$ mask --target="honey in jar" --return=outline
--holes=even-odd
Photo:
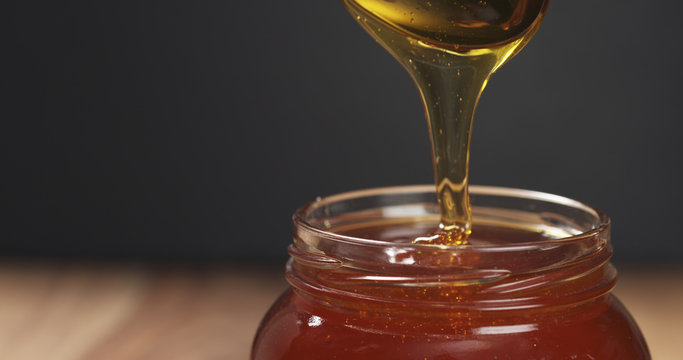
[[[431,185],[357,191],[325,198],[303,207],[294,215],[294,239],[286,272],[291,288],[280,297],[264,318],[253,344],[252,360],[288,360],[301,359],[374,360],[415,359],[419,360],[550,359],[650,359],[648,349],[636,324],[621,303],[611,292],[616,280],[615,270],[609,261],[611,254],[608,217],[598,210],[576,201],[545,193],[494,187],[472,187],[473,231],[468,244],[460,246],[413,243],[413,238],[429,233],[440,220],[439,207]]]

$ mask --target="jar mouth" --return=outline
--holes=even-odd
[[[294,216],[293,244],[289,248],[288,279],[294,287],[307,292],[377,301],[405,304],[405,295],[429,296],[418,303],[431,306],[458,307],[472,306],[497,310],[514,308],[543,306],[543,302],[554,297],[568,303],[583,301],[605,294],[613,287],[616,274],[608,261],[612,253],[609,237],[610,221],[606,214],[596,208],[565,197],[535,191],[485,186],[470,186],[473,215],[473,230],[469,245],[434,245],[413,243],[414,235],[438,226],[439,212],[434,186],[418,185],[361,190],[321,198],[299,209]],[[455,305],[451,296],[460,297]]]
[[[513,251],[518,250],[525,251],[532,247],[541,247],[563,243],[579,242],[609,232],[610,220],[607,214],[592,206],[566,197],[538,191],[492,186],[470,185],[469,189],[472,200],[474,222],[476,223],[480,197],[496,197],[514,199],[520,199],[553,205],[568,210],[573,210],[574,216],[579,215],[590,218],[581,225],[574,223],[570,225],[557,223],[557,218],[549,219],[552,224],[536,224],[550,234],[545,239],[532,241],[520,241],[503,245],[499,244],[481,243],[457,246],[447,245],[434,245],[421,243],[409,244],[413,247],[429,249],[439,248],[444,249],[460,249],[475,248],[479,251],[493,251],[497,250]],[[436,197],[434,185],[410,185],[367,189],[351,191],[320,198],[299,208],[294,214],[293,219],[295,227],[314,235],[346,243],[362,246],[394,246],[396,242],[341,234],[331,231],[334,226],[331,220],[335,215],[330,207],[352,201],[361,201],[375,197],[392,197],[401,198],[397,201],[417,201],[420,196],[433,194],[432,219],[437,215]],[[380,200],[380,205],[385,204],[385,209],[391,206],[403,206],[407,204],[386,204]],[[316,212],[325,214],[326,218],[315,218]],[[401,210],[392,212],[395,217],[400,217]],[[383,216],[393,211],[381,211]],[[415,216],[404,212],[403,217]],[[422,215],[430,214],[426,208]],[[537,211],[533,205],[526,205]],[[556,231],[547,231],[554,227]]]

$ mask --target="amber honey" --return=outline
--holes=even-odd
[[[425,359],[434,360],[457,359],[650,359],[647,347],[633,319],[611,292],[617,276],[609,260],[612,253],[609,237],[609,219],[599,211],[577,202],[547,194],[510,189],[473,187],[473,232],[468,245],[456,246],[412,243],[413,237],[426,235],[439,220],[438,205],[430,187],[403,188],[369,190],[327,198],[304,207],[295,217],[294,241],[289,251],[292,257],[287,268],[287,279],[293,287],[283,294],[265,317],[254,343],[252,360],[295,359]]]
[[[491,75],[527,43],[539,26],[548,5],[546,0],[343,0],[357,21],[406,68],[420,90],[427,117],[432,147],[436,186],[422,186],[363,190],[324,198],[303,207],[294,215],[294,233],[286,275],[291,286],[265,315],[253,343],[251,360],[386,360],[597,359],[650,360],[648,349],[633,319],[611,293],[617,275],[609,260],[612,253],[607,215],[587,205],[554,195],[514,189],[469,186],[468,169],[471,128],[477,102]]]
[[[547,0],[349,0],[344,0],[344,4],[360,25],[399,61],[412,77],[420,93],[424,105],[432,148],[432,159],[441,215],[438,230],[414,240],[421,243],[460,245],[465,244],[471,231],[472,218],[468,194],[469,178],[469,153],[472,124],[477,102],[491,75],[523,47],[532,37],[540,25],[547,8]]]

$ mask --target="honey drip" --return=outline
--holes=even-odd
[[[343,0],[345,6],[367,32],[371,35],[405,67],[418,87],[424,106],[430,134],[437,195],[441,214],[439,229],[432,236],[416,238],[414,242],[441,245],[465,245],[471,232],[472,220],[468,189],[468,168],[472,121],[478,100],[491,75],[509,59],[522,49],[539,27],[547,7],[548,0]]]

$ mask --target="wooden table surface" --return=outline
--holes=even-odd
[[[154,267],[139,265],[42,263],[0,262],[0,359],[17,360],[34,359],[66,360],[95,359],[248,359],[251,341],[261,317],[276,297],[286,286],[280,269],[261,269],[245,267]],[[616,292],[638,321],[648,341],[654,360],[678,360],[683,358],[683,269],[622,269]]]

